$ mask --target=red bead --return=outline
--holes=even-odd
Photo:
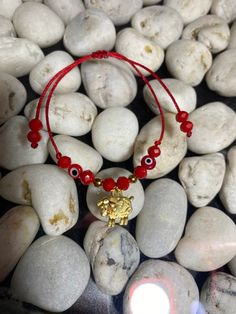
[[[35,131],[30,131],[27,136],[28,140],[32,143],[37,143],[41,140],[41,136],[39,132]]]
[[[153,158],[158,157],[161,153],[160,148],[155,146],[151,146],[153,147],[149,147],[148,152],[149,156]]]
[[[180,127],[181,131],[185,132],[186,133],[192,132],[191,131],[193,127],[193,123],[190,121],[184,121],[181,125]]]
[[[148,155],[147,155],[143,157],[141,161],[141,165],[147,169],[150,170],[154,168],[156,164],[156,162],[154,158]]]
[[[104,178],[102,185],[103,185],[103,189],[108,192],[114,189],[116,184],[113,178],[106,178],[105,180]]]
[[[71,163],[71,158],[67,156],[61,156],[63,157],[59,158],[57,165],[62,168],[65,169],[69,167]]]
[[[141,166],[137,166],[134,170],[134,174],[137,178],[141,179],[146,177],[147,175],[147,169],[145,167]]]
[[[122,190],[127,190],[129,187],[129,179],[126,177],[119,177],[116,184],[119,189]]]
[[[42,129],[43,128],[43,124],[42,123],[39,119],[35,118],[36,119],[32,119],[29,123],[29,128],[34,131],[38,131]]]
[[[85,170],[87,171],[83,171],[80,175],[80,179],[82,183],[82,184],[87,185],[88,185],[92,183],[93,183],[94,179],[94,174],[89,170]]]
[[[188,113],[185,111],[179,111],[176,116],[176,121],[179,122],[183,122],[187,120],[188,118]]]
[[[83,171],[81,166],[78,164],[71,164],[68,169],[68,172],[71,177],[75,179],[77,179],[81,176],[80,175],[82,172]]]
[[[36,149],[38,147],[38,143],[31,143],[31,147],[34,149]]]

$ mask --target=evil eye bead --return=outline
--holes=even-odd
[[[154,158],[148,155],[147,155],[143,157],[141,161],[141,165],[147,169],[150,170],[154,168],[156,164],[156,162]]]
[[[72,178],[77,179],[79,178],[81,173],[82,173],[82,167],[80,165],[76,164],[73,164],[69,167],[68,172],[69,174]]]

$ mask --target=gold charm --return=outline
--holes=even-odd
[[[119,218],[119,224],[122,225],[127,225],[128,221],[128,217],[132,210],[132,206],[131,201],[133,200],[133,196],[129,197],[127,197],[123,196],[122,191],[116,187],[116,188],[111,191],[111,195],[107,197],[105,197],[101,200],[97,202],[97,206],[99,207],[101,215],[105,217],[106,215],[108,218],[108,226],[112,228],[115,224],[115,220]]]

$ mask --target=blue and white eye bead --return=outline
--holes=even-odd
[[[149,170],[153,169],[156,165],[156,162],[154,158],[149,156],[150,155],[147,155],[143,157],[141,161],[141,165],[147,169]]]
[[[82,172],[83,171],[81,166],[77,164],[72,164],[68,169],[68,173],[72,178],[77,179],[81,176],[80,175]]]

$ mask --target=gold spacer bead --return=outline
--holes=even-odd
[[[135,183],[137,181],[137,177],[134,175],[130,175],[129,178],[129,182],[131,183]]]
[[[99,178],[95,178],[94,181],[94,186],[97,187],[98,187],[102,186],[103,180]]]

